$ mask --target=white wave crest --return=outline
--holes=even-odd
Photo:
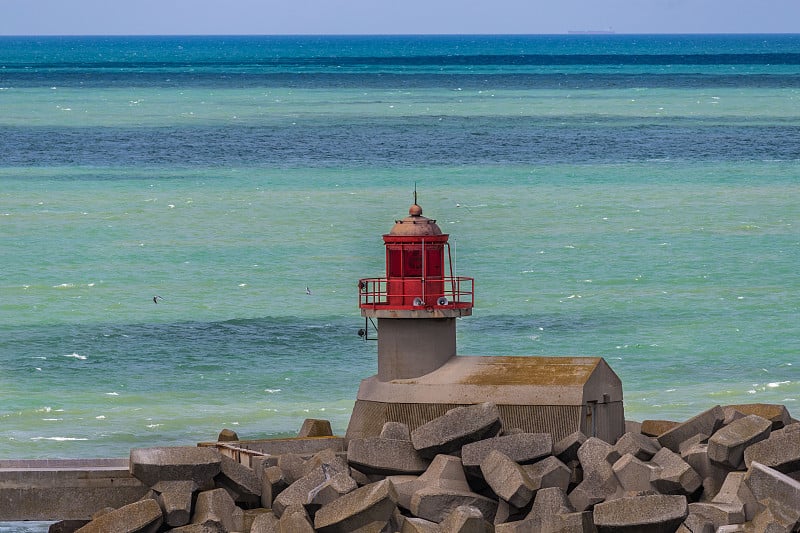
[[[771,382],[766,385],[769,388],[776,388],[781,386],[782,385],[791,384],[791,381],[782,381],[780,382]]]
[[[87,356],[83,356],[74,352],[71,354],[65,354],[64,357],[74,358],[80,360],[86,360],[87,358]]]

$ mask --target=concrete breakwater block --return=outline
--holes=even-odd
[[[743,454],[745,466],[749,468],[753,462],[757,462],[786,474],[800,470],[800,424],[796,423],[779,430],[773,431],[768,438],[758,442],[746,448]]]
[[[206,486],[221,470],[221,456],[217,451],[209,448],[193,447],[170,447],[136,448],[130,451],[130,473],[147,485],[152,486],[161,481],[190,480],[194,482],[197,488]]]
[[[708,439],[708,455],[711,460],[720,464],[737,469],[744,464],[744,450],[751,445],[763,440],[769,436],[773,425],[771,421],[757,415],[749,415],[736,419],[715,433]]]
[[[411,439],[414,447],[423,457],[432,458],[438,454],[446,454],[460,451],[463,445],[499,435],[502,428],[500,413],[496,405],[489,403],[454,408],[444,415],[420,426],[411,432]]]
[[[674,452],[679,453],[681,443],[696,435],[703,435],[707,438],[714,434],[723,425],[725,418],[725,413],[721,406],[715,406],[664,432],[657,437],[660,445],[670,449]]]
[[[119,508],[101,516],[78,529],[76,533],[107,533],[112,531],[116,533],[156,533],[162,525],[163,518],[161,508],[154,499],[145,499]]]
[[[216,485],[224,488],[233,495],[235,501],[244,503],[249,506],[253,506],[260,503],[262,488],[262,480],[257,476],[253,470],[232,459],[225,456],[221,456],[220,467],[220,473],[215,476]]]
[[[600,503],[594,508],[593,517],[598,533],[640,533],[644,531],[651,533],[674,533],[688,515],[688,504],[685,496],[654,494],[641,496],[621,498]]]
[[[317,530],[326,533],[347,533],[355,531],[381,531],[390,520],[396,507],[397,499],[397,494],[390,480],[384,480],[357,489],[322,507],[315,515],[314,525]]]
[[[415,448],[410,440],[400,440],[377,437],[369,437],[360,439],[352,439],[348,445],[347,458],[350,464],[365,473],[370,474],[396,475],[403,474],[420,474],[425,471],[430,463],[430,460],[423,458]]]
[[[194,512],[192,519],[192,524],[214,524],[226,531],[232,532],[242,530],[244,513],[242,509],[238,507],[226,490],[220,488],[203,491],[198,494]]]
[[[503,453],[497,450],[492,450],[483,460],[479,466],[484,478],[495,494],[513,506],[519,508],[525,507],[534,497],[536,487],[526,471],[516,462]]]
[[[550,456],[553,452],[553,443],[551,435],[540,433],[516,433],[482,440],[464,445],[461,449],[462,462],[467,471],[476,473],[484,459],[494,450],[502,453],[518,464],[531,464],[543,458]]]
[[[422,474],[389,475],[376,469],[365,474],[366,456],[372,464],[391,443],[410,443],[416,453],[413,437],[402,424],[390,423],[379,436],[352,440],[364,449],[345,454],[332,439],[333,448],[309,452],[290,446],[296,453],[258,456],[253,469],[205,446],[198,456],[186,449],[136,452],[137,467],[130,470],[143,473],[153,490],[132,508],[127,505],[94,517],[85,531],[133,531],[127,523],[137,525],[135,531],[174,531],[178,533],[239,532],[243,533],[372,531],[443,533],[494,532],[680,532],[800,531],[800,464],[796,455],[800,424],[793,420],[777,429],[771,419],[718,406],[687,422],[670,425],[667,438],[628,432],[612,443],[577,433],[556,443],[540,434],[484,432],[475,428],[492,427],[491,415],[475,420],[493,409],[487,404],[475,406],[476,417],[463,417],[458,428],[451,412],[441,417],[437,438],[449,452],[432,456]],[[384,456],[379,466],[387,472],[403,472]],[[464,459],[481,457],[476,470]],[[156,474],[156,463],[165,473]],[[189,465],[190,456],[199,462]]]
[[[194,483],[191,481],[164,481],[157,484],[153,487],[153,491],[157,493],[157,500],[163,512],[165,524],[171,527],[178,527],[188,524],[191,518],[192,500],[194,489]]]

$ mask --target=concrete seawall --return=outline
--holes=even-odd
[[[144,496],[150,489],[130,474],[130,458],[111,459],[0,460],[0,521],[37,521],[90,520],[93,514],[104,508],[119,508]],[[328,448],[341,452],[346,451],[346,440],[340,437],[327,436],[224,443],[214,442],[198,443],[202,447],[215,447],[220,453],[250,467],[253,457],[268,455],[275,456],[286,453],[296,453],[309,455]]]
[[[116,508],[142,497],[149,489],[129,473],[129,458],[117,459],[20,460],[0,460],[0,521],[89,520],[94,512],[107,507]]]

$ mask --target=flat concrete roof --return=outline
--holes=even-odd
[[[455,356],[438,369],[420,377],[380,382],[375,376],[362,381],[357,399],[373,401],[407,403],[473,403],[477,400],[512,405],[578,405],[591,401],[602,403],[622,401],[622,388],[620,380],[603,359],[594,357],[487,356]]]

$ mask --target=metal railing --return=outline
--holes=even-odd
[[[406,309],[435,308],[471,308],[474,304],[474,278],[455,276],[432,279],[412,278],[366,278],[359,280],[359,308],[383,308]],[[406,287],[414,287],[410,292]]]

